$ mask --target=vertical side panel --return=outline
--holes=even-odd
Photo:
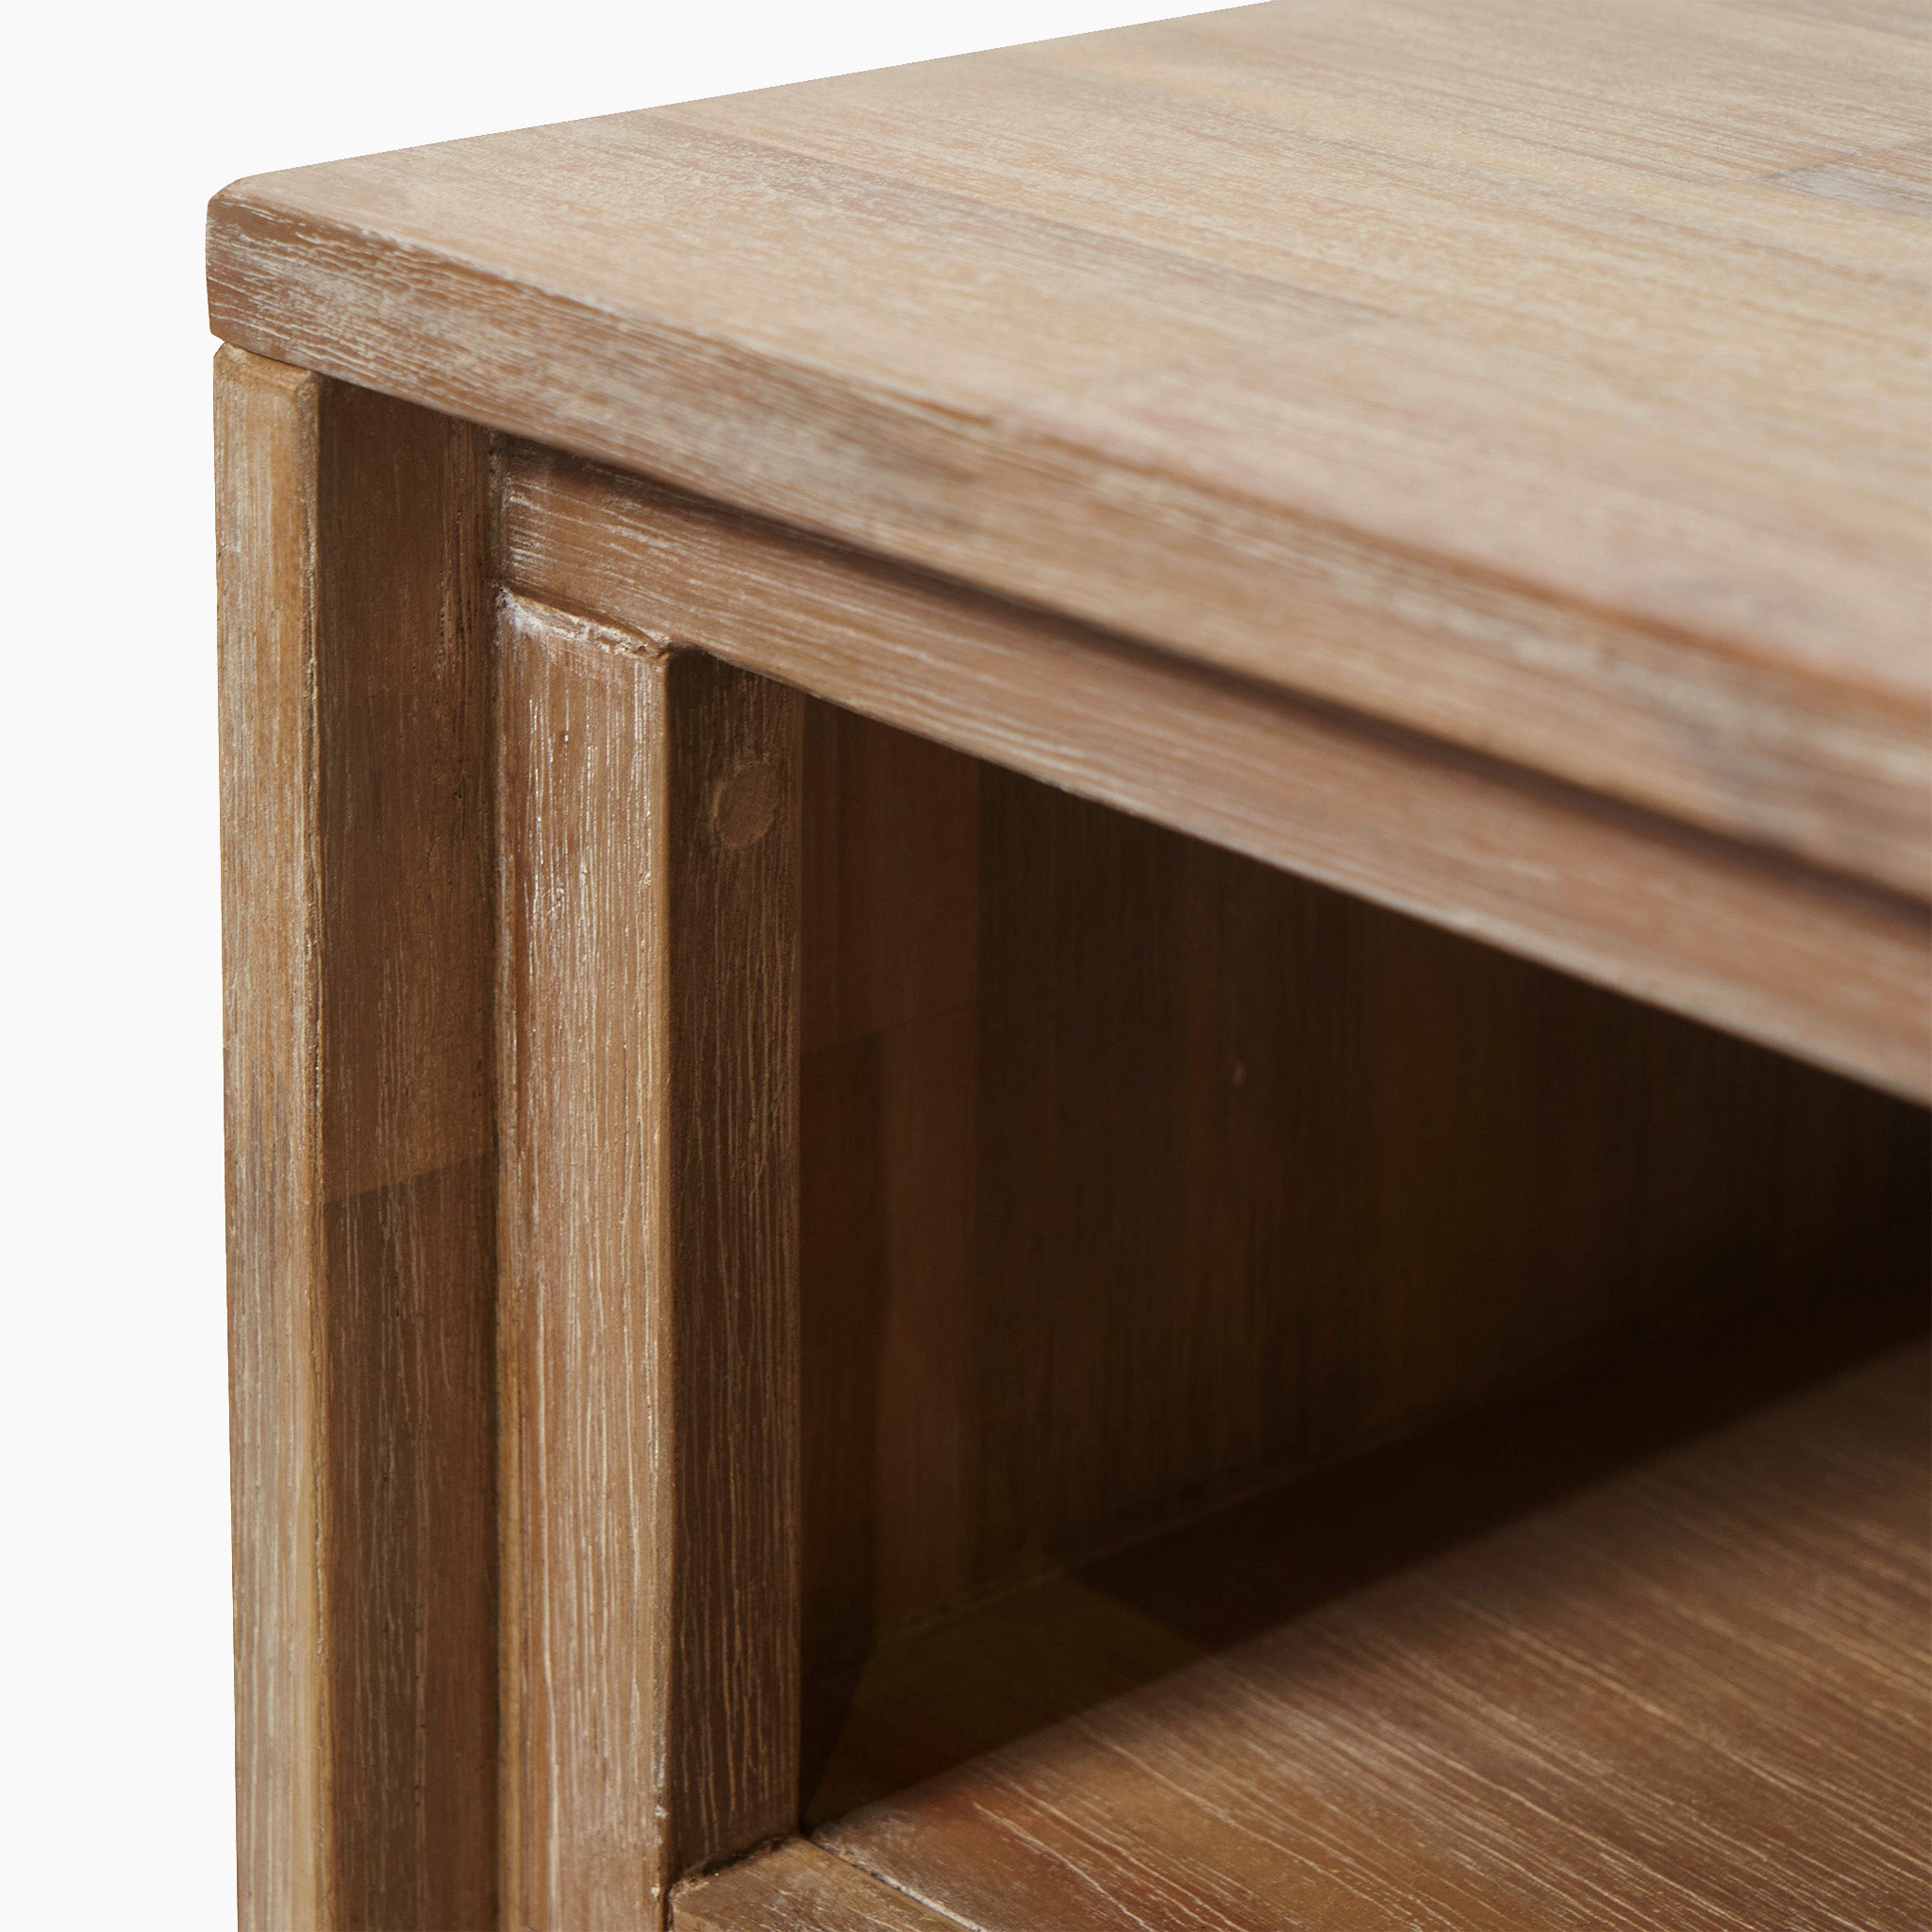
[[[804,1789],[814,1790],[875,1634],[970,1593],[978,1580],[970,1524],[977,1503],[980,1321],[974,1226],[982,766],[970,757],[816,701],[807,706],[802,877],[801,1364],[808,1396],[804,1441]]]
[[[320,1094],[319,896],[316,874],[315,577],[321,381],[226,348],[216,363],[226,1225],[229,1287],[240,1924],[245,1932],[306,1932],[325,1923],[327,1697],[319,1525],[323,1472],[319,1331],[324,1287]]]
[[[337,1600],[330,1619],[338,1924],[381,1932],[489,1928],[496,1924],[496,1708],[494,912],[488,446],[475,427],[342,384],[325,389],[321,465],[323,652],[319,683],[325,1163],[331,1309],[325,1362],[330,1441],[325,1533]]]
[[[242,1924],[247,1928],[470,1928],[495,1924],[492,944],[487,615],[488,456],[479,432],[430,413],[226,350],[218,360],[225,912]]]
[[[664,1394],[675,1418],[675,1630],[670,1776],[674,1877],[797,1826],[800,1706],[800,1488],[797,1136],[802,699],[793,691],[692,651],[668,659],[670,920],[664,1000],[670,1015],[672,1271],[661,1307],[672,1338],[675,1388]]]
[[[501,1329],[505,1924],[566,1932],[660,1924],[669,1884],[685,1871],[788,1829],[796,1822],[798,1619],[795,1247],[797,698],[704,658],[658,654],[570,618],[508,600],[502,620],[499,672],[502,958],[499,1061],[505,1129]]]

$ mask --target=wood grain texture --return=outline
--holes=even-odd
[[[827,1847],[976,1932],[1117,1932],[1152,1925],[1228,1932],[1429,1926],[1488,1932],[1912,1931],[1932,1905],[1932,1539],[1928,1538],[1927,1352],[1920,1342],[1603,1480],[1603,1448],[1687,1424],[1716,1390],[1736,1401],[1738,1361],[1720,1355],[1562,1391],[1507,1417],[1333,1476],[930,1634],[874,1708],[867,1744],[887,1770],[991,1734],[1008,1739],[825,1828]]]
[[[673,654],[510,598],[504,604],[499,652],[504,1180],[502,1357],[504,1536],[505,1924],[559,1932],[660,1924],[669,1885],[682,1873],[791,1829],[797,1814],[796,873],[799,701],[794,694],[693,654]]]
[[[1932,1131],[1925,1110],[854,715],[813,704],[807,723],[802,1108],[807,1817],[821,1820],[858,1801],[824,1770],[855,1688],[883,1641],[969,1598],[1474,1403],[1640,1334],[1726,1308],[1770,1320],[1810,1298],[1818,1270],[1841,1243],[1902,1225],[1924,1243]]]
[[[522,589],[648,633],[691,642],[829,700],[1114,806],[1916,1097],[1932,1096],[1932,922],[1922,908],[1508,772],[1070,624],[712,508],[610,470],[517,445],[505,460],[504,571]]]
[[[1924,897],[1932,891],[1932,650],[1927,649],[1929,399],[1919,321],[1932,271],[1932,234],[1909,179],[1932,129],[1932,61],[1922,4],[1879,13],[1644,0],[1555,9],[1525,0],[1285,0],[1280,4],[327,165],[236,184],[214,200],[208,237],[211,318],[226,339],[615,464],[1325,701]]]
[[[314,554],[321,380],[225,349],[217,364],[215,413],[219,508],[224,951],[240,1912],[246,1932],[285,1924],[302,1932],[325,1923],[328,1716],[322,1643],[325,1615],[319,1523],[324,1465],[317,1294],[324,1274],[318,1070],[320,1018],[314,878]]]
[[[957,1925],[805,1840],[793,1839],[715,1874],[685,1882],[673,1897],[672,1932],[953,1932]]]
[[[242,1924],[248,1929],[461,1927],[493,1924],[495,1848],[492,934],[487,626],[487,459],[480,433],[441,417],[227,350],[218,358],[225,941]]]

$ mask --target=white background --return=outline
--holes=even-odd
[[[6,417],[0,496],[8,611],[0,718],[0,1916],[20,1928],[222,1928],[234,1921],[208,367],[201,280],[202,206],[229,178],[310,160],[723,92],[1200,9],[1182,0],[976,0],[976,4],[541,4],[358,3],[331,6],[42,7],[26,10],[4,40]]]

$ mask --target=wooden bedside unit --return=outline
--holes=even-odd
[[[757,1928],[1918,1927],[1932,1909],[1924,1305],[1932,1001],[1932,691],[1925,324],[1932,12],[1911,4],[1291,0],[1162,25],[300,170],[226,189],[208,216],[218,437],[242,1907],[245,1928]]]

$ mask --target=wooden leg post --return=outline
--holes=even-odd
[[[676,1876],[796,1826],[798,1706],[796,1081],[799,698],[706,657],[660,651],[510,599],[492,616],[488,439],[473,426],[228,349],[217,362],[224,862],[241,1901],[242,1932],[455,1932],[657,1926]]]
[[[500,1076],[505,1141],[502,1252],[505,1925],[551,1932],[658,1924],[670,1883],[683,1872],[793,1828],[797,1818],[798,1637],[795,1102],[800,699],[783,688],[691,653],[670,653],[510,598],[502,611],[499,661],[502,970]]]
[[[495,1208],[487,452],[481,434],[450,419],[226,349],[217,362],[225,1004],[241,1911],[243,1932],[490,1925],[495,1913],[495,1530],[492,1341]]]

